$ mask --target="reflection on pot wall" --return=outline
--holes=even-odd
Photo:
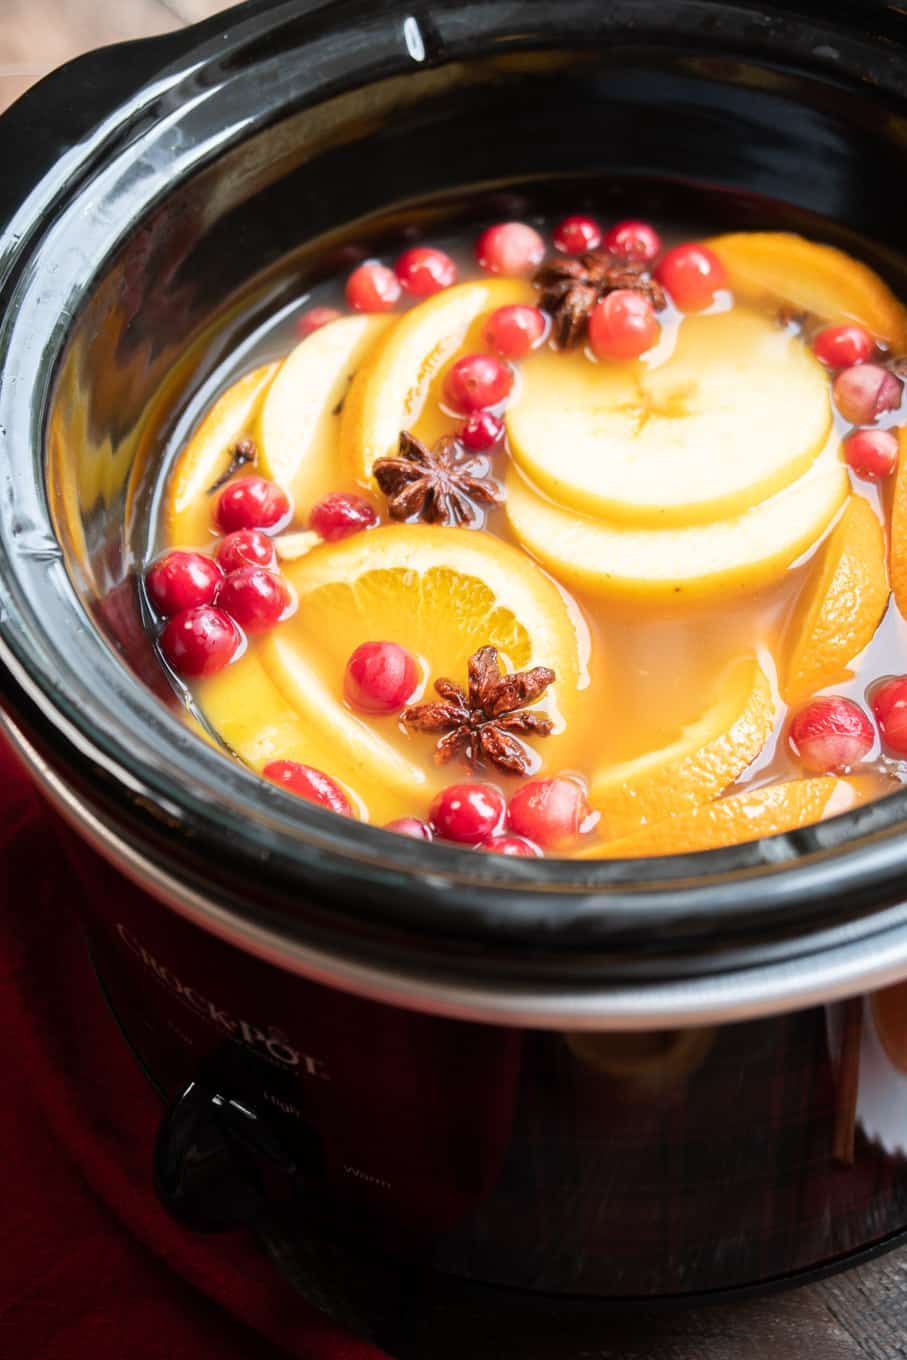
[[[907,983],[900,983],[842,1006],[830,1007],[828,1013],[829,1043],[835,1058],[841,1098],[840,1108],[842,1119],[849,1119],[852,1132],[851,1143],[856,1153],[862,1139],[890,1157],[900,1160],[907,1157]]]
[[[90,931],[96,963],[130,1041],[170,1096],[210,1059],[233,1096],[250,1103],[301,1163],[307,1183],[299,1223],[382,1252],[390,1250],[467,1279],[559,1293],[618,1297],[705,1292],[783,1276],[873,1243],[907,1226],[907,1076],[892,1063],[907,1067],[907,985],[863,1001],[716,1028],[626,1035],[517,1031],[409,1013],[307,983],[241,954],[173,916],[73,841],[70,845],[93,904]]]

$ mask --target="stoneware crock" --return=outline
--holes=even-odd
[[[280,1239],[283,1264],[316,1300],[402,1355],[425,1318],[456,1316],[465,1333],[492,1315],[518,1348],[544,1313],[562,1321],[566,1357],[576,1316],[595,1332],[610,1308],[716,1297],[801,1279],[887,1245],[907,1229],[907,791],[818,826],[730,850],[641,863],[507,860],[407,841],[293,801],[195,737],[180,721],[145,634],[137,579],[161,467],[215,393],[223,360],[253,350],[263,323],[362,248],[389,253],[415,233],[584,204],[695,222],[704,187],[727,224],[795,229],[846,246],[868,237],[874,265],[907,297],[899,191],[907,170],[907,16],[900,4],[685,0],[336,0],[258,0],[183,33],[85,56],[42,82],[0,119],[0,677],[3,727],[60,817],[60,840],[81,881],[93,958],[115,1013],[165,1103],[150,1184],[189,1232],[247,1224]]]

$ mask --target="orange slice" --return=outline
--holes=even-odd
[[[337,767],[335,750],[328,732],[304,722],[264,667],[257,648],[252,646],[238,660],[218,674],[199,682],[197,690],[199,705],[212,729],[217,733],[232,753],[257,772],[273,760],[290,759],[314,766],[340,780],[360,818],[368,820],[371,809],[361,797],[356,784],[354,769]]]
[[[840,250],[790,233],[747,232],[716,237],[708,243],[725,264],[731,288],[739,299],[776,304],[786,303],[815,315],[830,323],[856,322],[900,352],[907,346],[907,310],[873,269]]]
[[[895,479],[890,524],[890,551],[889,562],[891,585],[897,605],[902,615],[907,617],[907,425],[898,431],[900,449],[897,471]]]
[[[490,278],[461,284],[441,291],[404,314],[386,334],[372,356],[354,380],[345,404],[340,432],[341,452],[357,481],[370,486],[374,461],[397,451],[400,431],[417,425],[433,386],[465,342],[479,349],[487,348],[481,337],[481,323],[487,313],[503,305],[536,301],[536,293],[527,282]]]
[[[891,784],[880,776],[854,776],[845,778],[823,777],[781,782],[726,797],[668,817],[656,824],[586,852],[585,858],[631,858],[679,854],[729,846],[804,827],[850,809],[879,796]]]
[[[735,665],[720,683],[720,699],[699,720],[688,725],[672,744],[602,771],[590,783],[590,802],[601,815],[600,831],[605,837],[622,837],[641,827],[711,800],[733,782],[761,751],[773,728],[774,705],[768,680],[754,658]]]
[[[170,546],[202,546],[213,537],[212,500],[207,493],[229,464],[230,452],[239,439],[251,433],[259,405],[280,367],[277,362],[256,369],[237,381],[223,393],[201,422],[176,464],[168,484],[165,512],[166,536]]]
[[[462,529],[409,525],[382,527],[322,546],[283,568],[298,598],[297,613],[258,641],[238,661],[199,685],[199,704],[223,739],[255,770],[275,758],[290,758],[317,766],[363,795],[371,818],[380,822],[399,815],[401,797],[414,809],[427,806],[434,788],[452,781],[451,770],[438,769],[431,760],[431,738],[401,732],[396,714],[378,719],[357,714],[343,701],[343,677],[348,656],[362,641],[393,637],[420,659],[428,698],[439,675],[466,681],[468,657],[486,643],[498,648],[505,669],[517,670],[545,663],[558,675],[540,706],[557,722],[539,754],[556,768],[576,763],[563,757],[563,743],[571,739],[582,670],[582,647],[577,624],[557,587],[516,549],[490,536]]]
[[[786,630],[781,685],[783,696],[791,701],[849,677],[848,665],[869,644],[887,608],[889,592],[882,527],[875,512],[864,498],[854,494],[821,550],[820,562],[802,593]]]
[[[422,660],[432,679],[442,676],[465,677],[469,656],[487,642],[497,648],[509,670],[547,663],[559,677],[546,696],[545,710],[556,715],[561,695],[567,705],[576,691],[579,667],[575,627],[555,586],[515,550],[493,538],[463,530],[406,525],[378,529],[317,550],[285,570],[300,602],[296,616],[264,638],[260,653],[266,671],[304,724],[333,748],[332,772],[350,770],[349,780],[365,791],[376,786],[414,797],[424,786],[432,768],[419,745],[400,741],[395,719],[381,724],[352,712],[341,701],[344,666],[354,647],[367,639],[392,637]]]

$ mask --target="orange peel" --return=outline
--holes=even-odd
[[[749,232],[720,235],[707,243],[725,264],[729,286],[737,298],[758,303],[784,304],[817,316],[830,324],[854,322],[865,327],[873,336],[900,352],[907,348],[907,310],[876,271],[838,248],[812,241],[793,233]]]
[[[853,495],[821,550],[820,559],[800,597],[784,634],[781,688],[784,698],[793,701],[849,677],[848,666],[870,642],[887,608],[889,593],[883,530],[876,513],[863,496]]]

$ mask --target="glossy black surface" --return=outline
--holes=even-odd
[[[871,960],[903,918],[905,794],[829,824],[751,847],[648,866],[508,862],[404,842],[291,803],[201,746],[166,708],[131,575],[150,480],[170,432],[204,403],[206,378],[260,320],[303,291],[353,241],[391,248],[412,223],[486,218],[571,199],[690,215],[704,186],[717,193],[727,223],[797,227],[846,245],[858,234],[877,241],[874,262],[906,296],[897,195],[907,160],[907,17],[896,3],[774,5],[687,0],[437,3],[415,15],[402,3],[254,4],[189,34],[82,60],[39,87],[0,121],[0,214],[10,218],[0,249],[0,685],[34,751],[106,830],[244,923],[260,922],[340,956],[388,962],[426,977],[496,978],[499,991],[541,979],[580,1002],[587,980],[721,975],[729,1015],[735,1014],[735,968],[745,961],[801,956],[806,970],[832,942],[854,937]],[[867,1048],[853,1102],[842,1097],[842,1033],[870,1046],[880,1033],[872,1003],[834,1003],[757,1020],[633,1036],[470,1024],[380,1004],[271,967],[200,930],[77,848],[97,964],[138,1054],[176,1105],[159,1140],[157,1182],[172,1213],[197,1227],[223,1226],[275,1204],[274,1251],[310,1295],[406,1354],[431,1354],[414,1338],[440,1298],[429,1332],[493,1328],[522,1355],[535,1318],[599,1311],[602,1300],[654,1301],[776,1284],[890,1241],[907,1219],[903,1126],[880,1123],[872,1099],[904,1099],[903,1057]],[[597,1320],[580,1355],[607,1334]]]
[[[196,1231],[225,1231],[251,1225],[262,1212],[265,1191],[254,1155],[256,1116],[245,1108],[194,1080],[181,1092],[161,1123],[156,1139],[153,1167],[154,1188],[163,1206],[177,1222]]]
[[[176,1094],[158,1143],[158,1184],[168,1208],[190,1226],[209,1229],[245,1206],[298,1287],[355,1328],[398,1339],[407,1322],[438,1326],[446,1307],[467,1335],[481,1320],[509,1318],[514,1348],[527,1340],[535,1314],[565,1317],[564,1357],[584,1354],[570,1344],[578,1317],[592,1322],[596,1308],[681,1306],[789,1284],[894,1243],[907,1221],[907,1094],[902,1041],[883,1022],[879,996],[744,1023],[637,1035],[534,1032],[464,1024],[381,1006],[274,972],[187,927],[79,851],[77,872],[86,887],[93,955],[120,1024],[157,1087]],[[182,1154],[199,1147],[198,1131],[215,1138],[216,1170],[238,1136],[264,1198],[250,1197],[245,1177],[212,1203]],[[848,1097],[844,1068],[856,1083]]]
[[[191,34],[128,50],[99,98],[94,57],[44,83],[0,123],[4,147],[44,124],[44,164],[74,132],[81,136],[24,195],[20,164],[4,181],[11,219],[0,257],[0,442],[7,492],[0,506],[0,565],[7,605],[0,626],[10,705],[30,713],[50,758],[104,819],[190,887],[214,896],[238,924],[248,915],[335,952],[510,979],[680,976],[725,970],[757,957],[805,956],[845,937],[904,924],[905,794],[822,825],[766,842],[685,860],[622,864],[493,861],[443,847],[425,848],[297,806],[196,742],[122,663],[160,689],[135,602],[127,503],[136,526],[159,449],[221,358],[265,316],[335,263],[348,241],[390,246],[412,222],[493,216],[595,187],[599,201],[648,208],[694,203],[701,185],[721,193],[728,222],[797,226],[846,245],[855,231],[878,242],[875,264],[906,292],[892,192],[904,169],[906,71],[897,6],[721,5],[711,1],[439,4],[415,18],[403,4],[258,4]],[[71,114],[90,86],[96,127]],[[129,73],[146,83],[124,99]]]

